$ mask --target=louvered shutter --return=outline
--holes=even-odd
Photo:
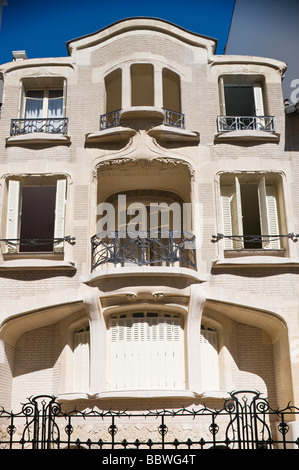
[[[217,332],[213,330],[201,329],[200,344],[201,342],[201,362],[200,360],[202,374],[203,388],[205,390],[219,390],[219,368],[218,351],[217,336]]]
[[[261,227],[262,231],[262,235],[278,235],[279,233],[278,213],[277,208],[277,204],[275,186],[271,185],[266,185],[265,178],[262,178],[258,184],[258,192],[259,204]],[[273,240],[269,238],[263,242],[263,249],[279,249],[281,246],[279,239]]]
[[[260,216],[260,221],[261,225],[262,235],[279,235],[279,230],[278,217],[276,196],[275,187],[272,185],[266,185],[265,178],[262,178],[258,184],[258,193]],[[263,249],[280,249],[280,239],[272,240],[270,238],[263,241]]]
[[[220,78],[219,83],[219,88],[220,106],[220,114],[224,116],[226,115],[225,97],[224,86],[224,82],[223,78]]]
[[[243,236],[242,208],[241,207],[241,196],[239,179],[235,176],[235,190],[232,196],[231,201],[231,205],[232,227],[232,235]],[[243,249],[244,245],[242,238],[233,240],[233,249]]]
[[[19,238],[19,231],[20,209],[20,182],[15,180],[10,180],[8,184],[8,193],[7,214],[6,237],[9,240],[14,240]],[[17,246],[16,242],[8,242],[7,246],[8,252],[17,252]]]
[[[222,213],[223,229],[223,233],[226,237],[232,235],[232,229],[231,208],[231,201],[232,195],[234,191],[234,188],[231,184],[230,186],[224,185],[221,189],[221,197]],[[226,238],[224,238],[224,249],[233,249],[233,240]]]
[[[89,388],[89,348],[90,338],[89,331],[85,330],[84,331],[76,332],[74,336],[74,391],[79,392],[87,392]]]
[[[110,330],[110,389],[123,390],[160,389],[184,389],[184,364],[183,333],[179,318],[156,318],[135,318],[111,319]]]
[[[55,213],[54,238],[64,238],[65,222],[65,214],[66,192],[66,179],[57,180],[56,192]],[[54,252],[63,252],[64,246],[64,241],[54,244]]]

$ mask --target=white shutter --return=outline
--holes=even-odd
[[[64,238],[65,222],[65,213],[66,191],[66,179],[57,180],[56,192],[55,213],[54,238]],[[62,252],[65,243],[61,242],[54,245],[54,252]]]
[[[260,216],[261,229],[262,235],[279,235],[279,230],[278,217],[276,196],[275,191],[275,187],[272,185],[266,185],[265,178],[262,178],[258,184],[258,193]],[[268,239],[263,242],[263,249],[279,249],[281,246],[279,239],[275,240]]]
[[[89,331],[85,330],[84,331],[76,332],[74,336],[74,377],[73,375],[74,383],[74,391],[79,392],[87,392],[89,388],[89,345],[90,339]]]
[[[253,88],[254,95],[255,105],[256,116],[262,116],[264,115],[263,96],[262,92],[262,88],[261,84],[255,84]]]
[[[232,195],[234,191],[234,187],[231,185],[229,186],[225,185],[221,187],[221,199],[222,211],[223,231],[223,235],[228,236],[232,235],[232,226],[231,205],[231,201]],[[233,249],[233,240],[226,238],[224,238],[224,249]]]
[[[158,317],[150,318],[138,318],[111,319],[110,330],[110,389],[123,390],[184,389],[184,364],[183,331],[181,327],[179,318],[162,318]]]
[[[224,81],[222,77],[221,77],[219,81],[219,88],[220,106],[220,114],[224,116],[226,115],[225,97],[224,86]]]
[[[275,186],[271,185],[266,185],[266,189],[267,211],[268,218],[269,234],[272,235],[279,235],[279,226],[278,217],[277,202]],[[281,248],[280,238],[275,240],[271,240],[270,245],[272,249],[277,249]]]
[[[15,180],[10,180],[8,184],[8,192],[7,215],[6,238],[12,240],[19,238],[19,231],[20,209],[20,182]],[[12,242],[13,243],[8,243],[8,252],[17,252],[17,244]]]
[[[232,234],[242,236],[243,234],[242,210],[241,205],[241,196],[239,179],[235,176],[235,189],[232,195],[231,202],[231,206],[232,228]],[[233,249],[243,249],[244,244],[242,239],[235,239],[233,242]]]
[[[201,332],[200,340],[201,346],[201,362],[200,360],[202,374],[203,388],[205,390],[219,390],[219,365],[218,354],[217,331],[204,329],[202,327]]]

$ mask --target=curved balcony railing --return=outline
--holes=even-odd
[[[162,108],[164,113],[164,117],[163,124],[168,126],[175,127],[183,129],[185,128],[185,115],[168,109]],[[100,130],[108,129],[111,128],[116,127],[121,125],[121,110],[117,110],[104,114],[100,115]]]
[[[11,124],[10,134],[11,136],[27,134],[41,132],[39,133],[61,134],[66,135],[68,131],[68,118],[49,118],[43,119],[36,118],[32,119],[12,119]]]
[[[184,232],[168,231],[166,232],[158,232],[156,236],[151,236],[150,232],[144,232],[140,233],[136,236],[131,232],[104,232],[94,235],[91,239],[91,250],[92,262],[91,271],[95,270],[99,266],[109,264],[123,266],[135,265],[142,266],[169,266],[175,263],[182,267],[186,267],[196,269],[195,235]]]
[[[254,130],[270,132],[275,132],[275,123],[274,116],[218,116],[217,120],[218,132],[242,131],[243,130]]]

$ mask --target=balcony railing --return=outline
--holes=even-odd
[[[111,128],[116,127],[121,125],[121,110],[116,110],[111,112],[104,114],[100,116],[100,130],[108,129]],[[185,115],[174,111],[163,108],[164,113],[164,117],[163,124],[169,126],[173,127],[177,127],[183,129],[185,128]]]
[[[200,405],[190,408],[153,410],[142,412],[132,412],[124,410],[104,410],[94,407],[82,411],[78,408],[67,410],[54,396],[44,395],[32,397],[22,404],[22,409],[18,412],[7,411],[0,406],[1,449],[32,449],[36,450],[65,449],[94,449],[118,452],[118,457],[121,450],[149,450],[176,451],[183,456],[185,451],[192,452],[198,466],[202,463],[202,453],[195,453],[204,449],[221,448],[240,451],[244,450],[299,449],[299,439],[298,430],[289,424],[299,416],[299,409],[289,404],[284,408],[278,409],[270,406],[269,401],[258,392],[245,390],[232,392],[217,410]],[[186,430],[182,425],[187,422]]]
[[[269,132],[275,132],[275,123],[274,116],[218,116],[217,121],[218,128],[218,132],[243,131],[247,130],[256,131],[254,130]]]
[[[38,133],[61,134],[66,135],[68,131],[68,118],[52,118],[40,119],[34,118],[36,119],[12,119],[11,124],[10,134],[11,136],[35,133],[40,132]]]
[[[294,242],[297,242],[299,239],[299,234],[289,233],[290,234],[260,235],[226,235],[218,233],[217,235],[212,235],[212,242],[215,243],[222,239],[226,239],[238,242],[245,242],[251,244],[258,243],[262,244],[263,243],[267,243],[279,240],[286,238],[290,239]]]
[[[99,266],[109,264],[124,266],[132,265],[147,266],[168,266],[177,263],[182,267],[196,268],[195,235],[184,232],[168,231],[170,232],[159,232],[157,236],[153,236],[148,232],[144,232],[137,235],[131,232],[104,232],[94,235],[91,239],[91,243],[92,271]]]

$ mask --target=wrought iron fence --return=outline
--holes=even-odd
[[[155,265],[172,265],[177,262],[179,265],[195,269],[196,265],[195,236],[186,232],[170,231],[165,232],[161,231],[157,231],[157,235],[153,236],[148,232],[144,232],[137,235],[132,232],[120,232],[104,232],[94,235],[91,239],[91,248],[92,270],[101,265],[106,264],[111,264],[123,266],[134,265],[146,266]]]
[[[100,130],[108,129],[114,127],[121,126],[121,110],[116,110],[105,114],[100,115]],[[174,111],[163,108],[164,113],[164,117],[163,124],[174,127],[178,127],[184,129],[185,127],[185,115]]]
[[[243,130],[257,130],[271,132],[275,132],[275,125],[274,116],[218,116],[217,120],[218,128],[218,132],[238,131]]]
[[[102,411],[97,408],[81,410],[64,411],[62,403],[52,396],[37,396],[29,399],[22,407],[21,411],[16,413],[0,408],[0,449],[88,449],[113,450],[130,449],[199,450],[215,448],[238,449],[299,449],[299,426],[296,433],[292,424],[299,415],[299,409],[289,405],[283,409],[271,409],[267,398],[262,397],[259,392],[243,390],[231,393],[229,398],[224,401],[222,408],[212,409],[205,406],[194,408],[183,408],[175,410],[162,410],[143,412],[113,411],[114,410]]]
[[[39,133],[61,134],[65,135],[68,131],[68,118],[49,118],[43,119],[36,118],[32,119],[12,119],[11,124],[10,135],[12,136],[32,133],[41,132]]]

